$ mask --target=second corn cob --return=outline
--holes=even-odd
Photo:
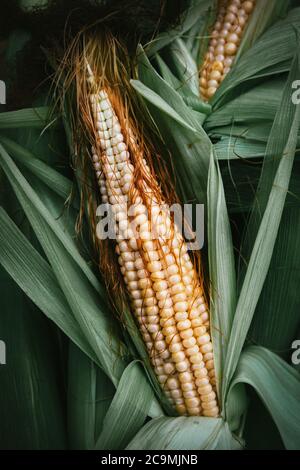
[[[200,71],[200,89],[201,95],[204,100],[208,100],[213,97],[222,81],[230,70],[233,63],[245,29],[255,5],[255,0],[221,0],[219,3],[217,19],[214,26],[206,55]]]

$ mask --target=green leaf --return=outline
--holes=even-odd
[[[0,403],[0,449],[5,450],[50,450],[65,449],[67,445],[66,417],[64,403],[64,383],[60,368],[61,360],[58,332],[46,318],[42,316],[4,270],[0,267],[1,297],[0,337],[6,346],[6,364],[1,364],[0,369],[1,396]],[[3,251],[2,238],[0,252]]]
[[[124,365],[122,354],[126,349],[116,331],[116,324],[113,320],[103,294],[102,299],[95,287],[94,278],[96,282],[96,287],[100,287],[100,292],[104,292],[102,288],[76,249],[72,240],[63,231],[58,223],[51,215],[2,147],[2,158],[1,163],[30,222],[48,258],[60,286],[63,291],[75,317],[83,333],[91,346],[103,368],[115,384],[117,383]]]
[[[69,352],[68,375],[68,426],[70,447],[73,449],[93,449],[96,437],[99,433],[103,426],[103,420],[112,399],[114,392],[114,387],[105,374],[96,365],[93,361],[84,354],[72,343],[70,343]]]
[[[251,159],[263,158],[264,157],[266,145],[259,142],[232,136],[228,137],[222,137],[214,146],[215,155],[218,160],[239,160],[240,162],[244,160],[246,162]]]
[[[292,126],[289,130],[289,134],[285,149],[279,164],[269,196],[267,204],[255,241],[243,283],[238,301],[232,328],[226,361],[223,386],[225,394],[228,389],[229,382],[235,370],[252,318],[268,272],[281,219],[292,170],[300,120],[300,106],[296,106],[289,104],[294,107],[294,117]]]
[[[276,352],[286,358],[290,355],[290,350],[293,340],[298,337],[299,322],[300,300],[298,289],[300,282],[300,239],[299,235],[300,231],[300,216],[299,197],[291,197],[294,202],[294,207],[285,207],[279,231],[270,266],[263,290],[258,303],[248,336],[253,343],[262,345]],[[299,185],[299,173],[298,171],[297,181]]]
[[[208,241],[209,267],[211,286],[210,304],[211,322],[211,332],[213,340],[214,350],[214,358],[217,380],[217,382],[220,388],[222,381],[222,372],[224,366],[231,329],[236,303],[236,280],[232,239],[225,198],[221,174],[218,165],[215,161],[212,152],[208,180]],[[222,391],[219,389],[219,396],[222,396]]]
[[[234,97],[229,101],[225,103],[208,116],[204,124],[204,128],[209,134],[215,132],[219,131],[218,127],[223,126],[231,126],[232,133],[236,124],[244,124],[246,128],[251,128],[254,124],[258,126],[268,121],[273,121],[276,113],[279,107],[286,79],[280,77],[272,80],[266,80],[262,83]],[[247,136],[247,130],[242,136]]]
[[[71,449],[92,449],[95,440],[96,390],[96,365],[74,345],[70,341],[69,348],[68,373],[68,426],[69,440]]]
[[[28,296],[40,309],[46,316],[56,323],[59,328],[66,334],[87,354],[97,361],[97,357],[90,347],[73,316],[63,293],[49,265],[33,247],[8,216],[4,210],[0,207],[0,238],[1,242],[0,251],[0,262],[13,279]]]
[[[163,417],[154,419],[145,425],[137,434],[127,447],[126,450],[223,450],[234,450],[241,449],[241,443],[236,440],[229,430],[228,426],[221,418],[189,417],[168,418]]]
[[[289,0],[257,0],[255,4],[255,8],[251,14],[249,23],[247,27],[243,36],[243,39],[239,48],[236,56],[236,60],[238,60],[240,56],[244,54],[244,52],[253,46],[262,33],[268,29],[271,24],[275,22],[279,19],[283,18],[288,10],[290,4]]]
[[[0,129],[32,128],[41,129],[47,125],[47,121],[49,116],[49,112],[50,112],[48,107],[40,107],[38,108],[30,108],[7,112],[0,113]]]
[[[148,414],[154,396],[143,371],[139,363],[136,361],[129,364],[123,373],[114,397],[106,415],[103,425],[103,429],[97,441],[95,448],[96,450],[107,449],[111,450],[124,448],[137,432],[143,424]]]
[[[100,295],[103,291],[103,289],[99,282],[91,271],[87,264],[78,251],[72,239],[63,230],[41,201],[36,193],[32,189],[28,183],[1,144],[0,145],[0,152],[1,158],[0,163],[15,191],[20,201],[21,205],[25,206],[25,212],[30,211],[36,212],[41,224],[45,224],[52,230],[59,241],[64,245],[66,250],[72,258],[78,265],[87,278]],[[43,231],[38,231],[40,238],[46,242],[47,237],[43,235]],[[36,218],[32,215],[30,218],[32,223]],[[29,204],[25,203],[30,200]]]
[[[159,35],[154,39],[147,45],[145,47],[147,55],[150,57],[163,48],[174,41],[175,39],[184,35],[188,30],[192,28],[195,23],[199,21],[199,19],[206,11],[210,7],[208,0],[192,0],[189,7],[183,15],[181,19],[176,27],[168,31],[164,32]]]
[[[26,11],[35,11],[36,9],[40,9],[47,8],[49,5],[49,0],[19,0],[19,4],[22,9]]]
[[[29,151],[9,138],[0,135],[0,142],[4,147],[8,153],[12,154],[15,160],[34,175],[65,200],[67,200],[72,192],[72,182],[60,173],[33,155],[33,153]],[[78,207],[78,200],[75,204]],[[74,200],[73,199],[72,204],[74,207]]]
[[[255,199],[244,242],[244,256],[247,257],[252,245],[268,200],[269,194],[271,190],[278,167],[285,153],[285,146],[294,124],[296,134],[295,143],[291,144],[297,146],[297,133],[300,129],[297,126],[297,118],[295,115],[297,107],[292,102],[292,94],[293,90],[292,85],[296,79],[300,71],[300,61],[296,56],[292,68],[282,94],[282,98],[275,117],[267,145],[261,174],[256,194]]]
[[[296,180],[296,192],[290,183],[290,199],[294,203],[294,207],[285,208],[269,270],[252,325],[251,336],[254,341],[278,351],[287,353],[298,327],[297,322],[299,303],[292,284],[297,285],[298,274],[297,263],[300,253],[296,229],[299,218],[299,202],[297,195],[299,184],[299,173],[294,163],[292,178]],[[280,163],[281,154],[285,155],[284,147],[295,118],[295,108],[291,103],[292,83],[299,75],[299,62],[295,61],[284,89],[282,100],[273,124],[267,146],[261,174],[243,246],[243,258],[247,260],[255,239],[256,233],[267,203],[268,195],[273,184],[274,176]],[[284,317],[282,313],[288,304],[288,308]]]
[[[16,79],[17,71],[17,63],[18,57],[21,52],[30,40],[31,36],[29,32],[21,29],[17,29],[12,31],[9,35],[6,48],[5,49],[5,64],[9,71],[9,80]]]
[[[203,114],[201,118],[199,113],[200,124],[205,118],[205,114],[210,114],[211,110],[211,106],[199,99],[199,97],[193,93],[190,89],[188,84],[179,80],[172,72],[161,56],[157,53],[155,56],[155,60],[157,65],[158,70],[163,79],[175,90],[179,93],[182,98],[187,105],[196,111]]]
[[[195,96],[199,97],[199,74],[197,65],[186,46],[182,39],[178,38],[168,47],[168,61],[170,61],[172,65],[171,69],[173,70],[175,75],[179,78],[180,83],[187,85],[189,89]]]
[[[138,80],[130,80],[133,87],[142,97],[148,101],[157,108],[164,113],[170,118],[174,119],[176,121],[182,126],[193,132],[196,132],[194,128],[187,122],[165,101],[156,93],[147,87],[142,83]]]
[[[83,335],[93,352],[92,358],[102,367],[116,386],[126,363],[127,350],[121,338],[117,323],[113,318],[106,300],[102,299],[88,278],[82,275],[82,271],[69,253],[70,249],[61,243],[60,239],[56,236],[60,222],[51,216],[49,211],[49,219],[53,221],[48,225],[44,218],[35,208],[37,203],[44,208],[44,213],[48,211],[20,173],[6,153],[6,158],[9,163],[8,168],[14,168],[14,176],[17,180],[11,179],[16,193],[51,264],[54,273]],[[156,401],[152,399],[150,414],[157,415]],[[22,187],[17,183],[22,180]],[[33,205],[30,196],[35,200]],[[6,171],[10,177],[10,171]],[[73,243],[69,239],[68,244]]]
[[[300,404],[299,400],[300,392],[300,374],[273,353],[261,347],[251,346],[246,349],[242,354],[241,358],[230,388],[229,395],[239,383],[245,383],[250,385],[255,389],[276,423],[286,448],[295,450],[299,449],[300,435]]]

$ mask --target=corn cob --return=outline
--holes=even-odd
[[[248,0],[243,2],[242,0],[221,0],[219,3],[219,9],[217,19],[212,32],[207,53],[200,71],[200,89],[201,95],[204,100],[208,100],[213,97],[221,83],[230,70],[235,58],[243,34],[255,5],[255,0]]]
[[[118,228],[116,248],[121,271],[131,302],[133,310],[160,385],[179,414],[186,415],[200,415],[216,417],[219,413],[215,385],[215,376],[212,347],[209,331],[209,316],[201,287],[183,239],[177,228],[172,222],[170,211],[163,206],[145,180],[138,188],[134,182],[134,161],[143,166],[144,172],[151,177],[151,172],[139,149],[133,134],[129,127],[122,129],[119,120],[110,100],[111,90],[90,93],[90,108],[97,134],[95,144],[92,148],[93,162],[103,202],[109,202]],[[94,77],[88,66],[89,81],[94,84]],[[131,158],[130,150],[135,152],[135,159]],[[131,145],[129,150],[128,140]]]

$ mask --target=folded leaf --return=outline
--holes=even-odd
[[[242,448],[242,443],[237,440],[231,433],[226,423],[220,418],[190,417],[169,418],[163,417],[153,419],[142,428],[128,445],[126,450],[228,450],[237,450]]]
[[[290,105],[295,107],[293,120],[286,146],[279,164],[263,217],[257,234],[239,297],[233,322],[225,368],[223,385],[225,394],[228,389],[229,382],[234,372],[249,328],[268,272],[279,227],[287,193],[292,169],[297,141],[297,136],[300,120],[300,106]]]
[[[214,358],[219,387],[219,396],[221,396],[222,371],[224,366],[234,313],[236,305],[236,281],[232,240],[222,180],[219,168],[212,152],[208,181],[208,235],[209,267],[211,286],[211,300],[210,304],[211,320],[211,330],[214,348]]]
[[[300,435],[300,404],[299,400],[300,392],[300,377],[299,373],[273,353],[261,347],[252,346],[245,349],[241,357],[234,377],[230,388],[229,395],[241,383],[245,383],[251,385],[258,394],[273,418],[276,424],[287,449],[294,450],[299,449]]]
[[[96,450],[105,449],[113,450],[114,449],[123,449],[133,437],[143,424],[149,412],[151,403],[154,397],[153,393],[145,376],[140,364],[136,361],[128,365],[124,371],[111,404],[104,420],[103,429],[97,441],[95,448]]]

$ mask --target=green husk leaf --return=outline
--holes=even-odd
[[[285,82],[282,76],[275,79],[265,81],[239,95],[234,97],[228,102],[221,106],[208,116],[205,122],[204,127],[209,134],[219,131],[218,127],[223,126],[231,126],[232,130],[238,124],[243,124],[251,129],[254,123],[257,127],[267,121],[273,121],[280,104],[281,99]],[[242,135],[247,136],[247,130]]]
[[[107,449],[111,450],[124,448],[137,432],[143,424],[149,412],[151,403],[154,397],[153,393],[147,381],[143,370],[138,362],[134,361],[127,366],[122,375],[114,397],[104,420],[103,429],[97,441],[95,448],[96,450]]]
[[[50,111],[48,107],[40,107],[36,108],[30,108],[7,112],[0,113],[0,130],[7,129],[26,128],[30,128],[43,129],[48,123],[48,119]],[[57,121],[53,118],[53,124]]]
[[[19,3],[20,3],[20,7],[25,10],[34,10],[40,8],[47,8],[45,7],[49,6],[49,0],[20,0]]]
[[[13,155],[14,159],[25,168],[38,178],[61,197],[65,200],[69,198],[72,192],[72,182],[63,175],[45,163],[40,158],[36,158],[34,154],[22,146],[7,137],[0,135],[0,142],[9,154]],[[78,207],[78,200],[76,204],[73,199],[72,204]]]
[[[175,76],[180,77],[180,83],[186,85],[189,89],[195,96],[199,97],[199,74],[197,65],[186,46],[182,39],[178,38],[169,46],[168,53],[168,59],[171,63],[171,69],[175,75]]]
[[[214,145],[214,149],[217,160],[245,160],[263,158],[265,153],[265,145],[256,141],[240,138],[233,136],[228,137],[222,137],[221,140]]]
[[[298,196],[290,195],[291,202],[285,207],[279,232],[268,274],[255,313],[251,326],[249,334],[249,339],[255,343],[266,347],[288,359],[291,354],[290,349],[294,339],[298,338],[300,301],[298,290],[300,282],[300,273],[299,269],[300,263],[300,222],[299,185],[298,187]],[[295,181],[299,184],[299,170]]]
[[[230,388],[229,395],[235,387],[242,383],[251,385],[256,391],[272,416],[277,426],[285,445],[286,449],[295,450],[299,449],[300,435],[300,403],[298,398],[300,395],[300,374],[269,350],[256,346],[250,346],[242,354]]]
[[[257,0],[253,11],[251,15],[249,23],[243,36],[243,39],[239,48],[236,56],[236,60],[238,60],[240,56],[244,54],[246,50],[247,50],[253,46],[262,33],[268,29],[270,25],[277,21],[279,19],[284,17],[288,10],[290,3],[288,0]]]
[[[56,323],[59,328],[66,334],[90,357],[97,361],[97,357],[92,350],[75,320],[62,291],[49,265],[33,247],[8,216],[4,210],[0,207],[0,236],[1,240],[0,257],[0,262],[8,273],[26,294],[39,308],[46,316]]]
[[[232,239],[225,198],[222,180],[218,165],[214,159],[214,155],[212,152],[208,180],[208,240],[209,266],[211,286],[211,300],[210,304],[211,322],[211,332],[213,340],[214,350],[214,358],[217,381],[219,388],[219,396],[222,396],[221,383],[225,360],[236,303],[236,280]]]
[[[293,199],[296,207],[287,209],[283,212],[283,219],[275,247],[269,271],[254,320],[253,326],[258,334],[253,336],[254,329],[251,336],[254,340],[282,352],[287,352],[297,328],[297,311],[298,302],[290,283],[297,279],[297,258],[300,256],[297,237],[295,237],[295,227],[299,218],[299,203],[297,196],[293,198],[292,187],[290,187],[291,195],[289,199]],[[268,200],[268,195],[272,187],[274,178],[280,162],[281,154],[285,155],[285,142],[295,119],[295,106],[291,105],[292,84],[299,75],[299,61],[295,60],[294,64],[284,90],[282,100],[273,124],[267,146],[261,174],[243,246],[243,256],[247,261],[257,231]],[[282,309],[289,305],[288,311],[283,318]],[[294,163],[293,176],[297,177],[296,168]],[[270,299],[270,291],[274,293]],[[289,298],[291,303],[286,303]],[[294,220],[290,219],[292,214]]]
[[[70,341],[69,345],[68,364],[68,428],[69,440],[71,449],[75,449],[79,450],[92,448],[95,441],[95,427],[96,405],[96,365],[74,345]]]
[[[164,113],[170,118],[172,118],[180,124],[180,125],[193,132],[196,130],[177,113],[175,112],[173,108],[156,93],[149,88],[146,87],[143,83],[138,80],[131,80],[132,85],[139,94],[157,108]]]
[[[220,418],[190,417],[169,418],[163,417],[152,420],[143,427],[141,429],[127,447],[126,450],[222,450],[237,450],[242,448],[242,444],[232,435],[226,423]]]
[[[70,341],[69,348],[68,375],[68,424],[69,440],[71,449],[93,449],[96,437],[99,433],[103,426],[103,419],[111,402],[114,392],[114,387],[102,370],[98,368],[94,362],[72,343]]]
[[[247,229],[246,236],[244,242],[244,257],[250,250],[252,245],[266,206],[268,199],[278,167],[285,153],[289,149],[284,149],[291,129],[296,125],[295,149],[297,144],[297,131],[300,132],[299,125],[297,129],[297,116],[295,116],[297,107],[292,102],[292,85],[300,71],[299,67],[300,61],[296,57],[294,63],[283,91],[282,98],[275,117],[267,145],[261,174],[251,215]]]
[[[145,49],[148,56],[150,57],[175,40],[176,38],[184,36],[193,26],[194,24],[198,22],[200,17],[205,14],[209,7],[211,2],[206,0],[191,0],[189,7],[183,15],[182,19],[178,23],[178,24],[175,28],[160,34],[147,45],[145,45]]]
[[[117,383],[124,365],[122,354],[126,349],[118,337],[112,333],[116,331],[108,306],[95,289],[94,278],[87,265],[77,252],[74,245],[62,230],[58,223],[51,215],[14,164],[4,149],[0,147],[2,158],[1,163],[28,218],[51,264],[53,271],[79,325],[95,353],[101,365],[113,382]],[[82,272],[89,276],[82,276]],[[64,245],[61,240],[65,240]]]

